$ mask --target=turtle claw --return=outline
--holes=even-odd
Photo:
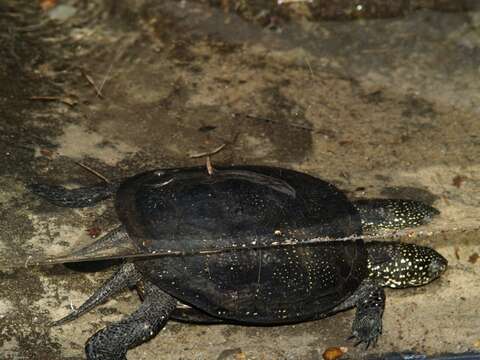
[[[345,341],[351,341],[351,340],[355,339],[355,335],[351,335],[345,339],[347,340]]]
[[[376,333],[378,334],[372,334],[365,336],[360,336],[359,334],[350,336],[347,340],[351,340],[355,339],[354,347],[356,347],[362,344],[365,344],[365,350],[369,349],[371,347],[375,347],[376,345],[380,334]]]
[[[357,305],[357,312],[352,325],[352,334],[358,342],[354,345],[357,346],[361,343],[365,343],[365,351],[371,346],[375,346],[378,338],[382,332],[382,319],[384,304],[384,293],[382,288],[375,285],[373,285],[364,289],[364,293],[359,298]]]
[[[369,316],[357,318],[353,325],[352,336],[348,339],[355,339],[356,343],[353,345],[356,347],[361,344],[365,344],[365,350],[371,347],[375,347],[379,337],[382,333],[382,329],[381,318],[379,318],[378,314],[370,313]]]
[[[354,345],[354,347],[355,347],[359,346],[362,342],[362,340],[357,341]]]
[[[353,346],[356,347],[357,347],[363,343],[365,344],[365,350],[367,350],[371,347],[375,347],[377,343],[378,338],[366,339],[358,339],[357,336],[353,335],[352,335],[346,339],[349,341],[350,341],[354,339],[357,339]]]

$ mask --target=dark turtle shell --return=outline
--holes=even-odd
[[[228,248],[239,249],[213,254],[155,258],[135,262],[144,276],[181,301],[215,316],[235,321],[257,323],[284,323],[304,320],[317,317],[339,304],[355,290],[366,275],[366,250],[362,241],[334,241],[334,239],[361,234],[361,221],[358,213],[345,196],[333,185],[305,174],[290,170],[259,166],[236,166],[216,169],[211,176],[204,167],[149,171],[128,179],[120,187],[115,201],[118,215],[138,249],[143,252],[176,251],[192,252]],[[297,242],[298,246],[261,248],[273,244],[281,244],[286,242]],[[301,244],[319,236],[332,239],[310,244]]]

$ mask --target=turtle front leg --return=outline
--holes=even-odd
[[[367,348],[372,344],[374,346],[382,332],[382,320],[385,304],[385,293],[383,288],[372,283],[364,286],[363,291],[358,297],[356,304],[357,311],[352,326],[352,336],[358,339],[358,343],[365,343]]]
[[[382,332],[382,318],[385,306],[385,293],[383,288],[372,280],[367,279],[363,281],[359,288],[345,301],[334,309],[331,313],[339,312],[348,309],[352,307],[356,307],[356,313],[352,328],[352,337],[358,340],[357,345],[365,342],[367,349],[370,345],[374,345]]]
[[[85,349],[87,360],[125,360],[126,356],[127,350],[136,346],[154,337],[165,325],[176,306],[176,300],[172,297],[151,283],[145,281],[144,296],[144,300],[139,309],[135,312],[120,322],[110,325],[94,334],[87,342]]]

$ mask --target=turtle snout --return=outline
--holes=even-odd
[[[441,255],[437,253],[434,255],[436,255],[432,260],[429,265],[429,271],[431,275],[432,278],[436,278],[440,276],[446,269],[448,264],[448,261]]]
[[[436,217],[440,214],[439,210],[433,207],[426,204],[424,204],[420,202],[415,202],[417,209],[417,215],[419,219],[419,224],[427,224],[429,223]]]

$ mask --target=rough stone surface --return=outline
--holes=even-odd
[[[58,328],[49,328],[48,323],[66,314],[72,306],[78,306],[112,271],[76,272],[60,265],[31,267],[27,263],[45,255],[54,256],[92,240],[92,236],[113,227],[117,221],[110,202],[90,209],[60,209],[31,196],[24,185],[33,180],[76,186],[99,181],[74,162],[79,161],[112,178],[127,176],[148,168],[193,165],[203,162],[188,156],[228,144],[213,160],[223,164],[270,164],[301,170],[334,182],[353,197],[392,196],[424,199],[442,211],[442,216],[426,229],[411,234],[411,240],[436,247],[452,264],[443,278],[423,288],[387,292],[384,332],[376,348],[367,352],[347,342],[353,317],[351,311],[320,321],[280,327],[199,326],[171,323],[153,340],[129,352],[129,359],[134,359],[218,359],[319,359],[327,346],[348,346],[351,357],[405,350],[431,353],[479,350],[480,310],[477,303],[480,290],[480,239],[480,146],[479,95],[480,13],[473,8],[468,12],[436,12],[433,6],[416,11],[409,9],[405,16],[337,22],[304,15],[298,4],[280,10],[296,14],[289,18],[270,16],[267,21],[254,21],[273,12],[259,5],[252,11],[244,1],[229,2],[243,13],[215,6],[216,1],[73,1],[53,13],[40,9],[37,2],[13,1],[0,5],[0,228],[0,354],[6,359],[82,359],[85,340],[97,330],[131,312],[140,303],[136,293],[124,293],[76,321]]]

